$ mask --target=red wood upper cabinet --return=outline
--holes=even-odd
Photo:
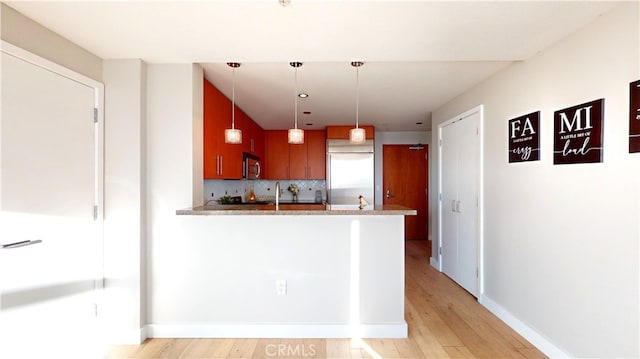
[[[327,139],[349,139],[349,130],[354,126],[327,126],[326,131]],[[374,126],[369,126],[365,125],[366,126],[359,126],[360,128],[364,128],[366,133],[366,139],[374,140],[375,130]]]
[[[289,179],[307,179],[308,168],[307,163],[308,139],[306,138],[303,144],[289,144]],[[309,131],[305,131],[305,138],[307,136]]]
[[[318,179],[325,180],[326,158],[326,133],[322,130],[305,130],[305,140],[303,144],[288,144],[287,130],[279,130],[277,131],[265,131],[266,145],[265,144],[266,158],[266,179],[292,179],[297,180]]]
[[[289,146],[286,130],[272,130],[270,131],[265,131],[265,159],[264,163],[265,179],[289,179]]]
[[[247,115],[243,111],[242,116],[244,122],[243,131],[243,150],[264,159],[264,130],[257,124]]]
[[[231,101],[227,98],[207,80],[205,78],[203,92],[203,173],[205,179],[242,179],[242,145],[230,144],[226,144],[224,140],[224,130],[231,127]],[[242,111],[236,111],[236,115]],[[241,120],[237,125],[241,124]]]
[[[307,179],[315,179],[324,180],[326,177],[326,132],[323,130],[312,130],[308,131],[305,131],[305,143],[307,143]]]

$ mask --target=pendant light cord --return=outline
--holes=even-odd
[[[234,125],[235,121],[235,67],[232,67],[232,129],[235,129]]]
[[[355,128],[357,129],[359,124],[359,67],[356,67],[356,124]]]
[[[295,67],[295,75],[294,79],[295,83],[294,88],[294,129],[297,129],[297,119],[298,115],[297,106],[297,97],[298,92],[297,83],[297,67]]]

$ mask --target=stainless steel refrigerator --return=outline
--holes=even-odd
[[[369,140],[361,145],[356,145],[350,144],[348,140],[327,140],[327,187],[328,203],[332,205],[358,205],[360,194],[369,204],[374,205],[374,148],[373,141]]]

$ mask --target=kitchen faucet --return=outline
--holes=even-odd
[[[279,206],[280,188],[280,184],[278,180],[275,185],[275,190],[276,194],[275,199],[275,210],[277,211],[279,210]]]

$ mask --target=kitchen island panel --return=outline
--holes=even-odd
[[[179,235],[156,242],[151,250],[153,261],[150,265],[150,289],[149,332],[152,337],[322,337],[352,337],[356,329],[364,337],[406,337],[407,329],[404,319],[404,261],[403,216],[374,217],[366,216],[239,216],[177,216],[181,231]],[[277,295],[276,280],[287,280],[287,295]],[[360,324],[354,327],[353,320]]]

